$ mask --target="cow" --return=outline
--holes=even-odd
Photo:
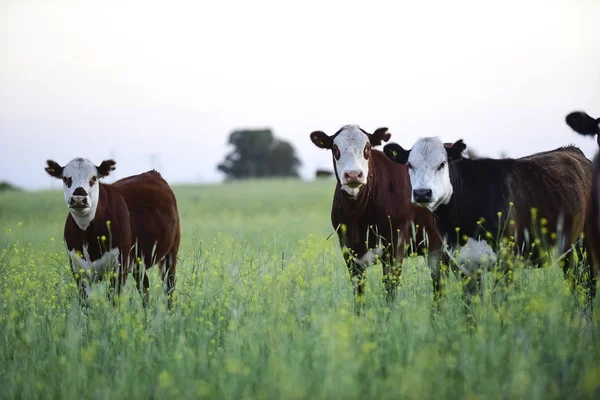
[[[149,284],[146,268],[159,264],[159,271],[168,300],[168,308],[172,307],[172,296],[175,289],[176,264],[180,241],[180,222],[175,195],[167,183],[156,170],[120,179],[112,184],[105,184],[99,181],[115,169],[115,160],[105,160],[98,166],[85,158],[75,158],[63,167],[53,160],[48,160],[45,170],[51,176],[63,181],[64,199],[69,211],[64,228],[64,238],[69,254],[71,268],[79,290],[80,298],[85,302],[91,290],[91,284],[109,276],[111,293],[118,295],[129,273],[133,273],[138,291],[142,296],[143,305],[147,305]]]
[[[433,215],[425,209],[417,207],[410,202],[410,181],[405,167],[394,164],[380,151],[372,148],[390,140],[391,135],[386,128],[378,128],[371,134],[356,125],[345,125],[331,136],[321,131],[311,132],[310,139],[317,147],[331,151],[334,171],[337,182],[334,192],[331,216],[332,225],[337,232],[340,246],[353,284],[353,291],[358,305],[363,297],[365,272],[366,267],[378,258],[382,261],[383,277],[388,302],[394,300],[406,246],[410,245],[411,239],[415,239],[413,250],[421,255],[429,248],[428,263],[437,264],[435,258],[441,247],[441,240],[436,230]],[[432,271],[435,292],[438,283],[436,273]]]
[[[590,193],[594,167],[579,149],[573,146],[566,146],[516,159],[494,159],[488,158],[468,159],[461,156],[467,145],[460,139],[451,146],[445,146],[438,137],[420,138],[410,150],[406,150],[396,143],[387,144],[383,150],[390,160],[408,167],[412,188],[411,201],[435,213],[438,230],[451,249],[457,249],[466,244],[469,238],[484,240],[497,251],[502,238],[507,238],[518,256],[528,255],[528,262],[539,267],[547,258],[548,244],[555,244],[563,254],[565,278],[568,274],[572,256],[571,245],[576,244],[580,248],[578,240],[583,232],[588,198]],[[444,264],[449,265],[448,251],[443,251]],[[509,273],[504,276],[509,283],[513,274]],[[558,232],[547,232],[556,227]]]
[[[591,193],[587,200],[588,202],[585,232],[585,242],[590,264],[589,275],[590,273],[589,288],[592,298],[596,292],[596,283],[598,272],[600,268],[600,151],[594,158],[595,169]],[[596,136],[599,148],[600,146],[600,118],[594,119],[586,113],[582,111],[575,111],[568,114],[565,119],[568,126],[580,134],[590,136]]]

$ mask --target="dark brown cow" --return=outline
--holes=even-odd
[[[585,241],[590,267],[589,273],[590,275],[589,284],[590,296],[593,298],[596,292],[596,283],[598,272],[600,268],[600,153],[598,153],[594,159],[595,169],[591,194],[588,200],[585,233]],[[584,112],[580,111],[576,111],[567,115],[566,122],[571,128],[582,135],[595,136],[600,148],[600,118],[594,119]]]
[[[408,166],[411,184],[413,188],[412,201],[433,212],[436,216],[437,228],[453,250],[465,245],[469,239],[486,241],[496,252],[500,247],[502,237],[510,239],[516,253],[528,257],[532,264],[540,266],[548,259],[551,244],[556,246],[563,255],[565,276],[570,275],[573,249],[581,250],[580,238],[584,230],[587,201],[590,192],[594,167],[579,148],[568,146],[515,159],[492,159],[488,158],[466,159],[462,155],[467,145],[460,139],[450,147],[445,146],[438,137],[420,138],[409,151],[394,143],[385,146],[384,151],[391,160]],[[446,252],[444,263],[449,264]],[[506,274],[509,282],[512,274]]]
[[[145,270],[158,262],[160,275],[163,280],[170,308],[175,284],[176,265],[180,239],[180,224],[176,199],[170,187],[157,171],[151,171],[122,179],[112,184],[104,184],[98,181],[115,169],[115,162],[111,160],[103,161],[98,167],[86,159],[76,158],[63,167],[54,161],[48,160],[46,170],[48,174],[63,181],[65,201],[69,209],[64,231],[64,235],[70,258],[71,265],[82,299],[86,298],[93,282],[101,280],[106,273],[111,273],[110,283],[118,295],[129,273],[133,272],[138,290],[142,295],[143,303],[147,304],[149,282]]]
[[[414,236],[416,245],[413,250],[419,252],[428,246],[437,256],[442,244],[436,230],[433,214],[410,203],[411,190],[409,178],[406,168],[392,163],[382,152],[371,148],[389,140],[391,135],[386,128],[379,128],[371,135],[355,125],[347,125],[331,136],[319,131],[311,133],[310,138],[317,147],[331,150],[337,183],[334,194],[331,217],[333,226],[337,231],[340,244],[354,287],[354,293],[360,297],[363,293],[365,267],[379,255],[383,268],[383,279],[386,287],[388,301],[394,298],[406,245]],[[428,259],[433,267],[432,274],[435,288],[439,287],[438,260],[433,256]],[[413,223],[419,228],[413,237]]]

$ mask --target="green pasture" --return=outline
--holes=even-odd
[[[482,297],[472,300],[477,329],[468,330],[459,283],[451,276],[443,306],[434,319],[431,314],[432,296],[431,283],[425,261],[414,257],[407,259],[395,303],[386,304],[379,264],[369,268],[364,313],[355,315],[352,290],[337,242],[329,219],[334,182],[271,181],[175,187],[183,229],[174,309],[168,312],[156,269],[150,270],[151,288],[149,307],[144,309],[131,277],[116,308],[106,297],[106,284],[96,284],[88,311],[80,309],[62,238],[66,210],[62,192],[0,192],[0,325],[0,399],[166,399],[532,399],[600,399],[600,373],[599,302],[596,298],[592,322],[585,319],[581,310],[582,294],[573,295],[558,265],[536,270],[517,270],[516,283],[504,302],[498,302],[489,281]]]

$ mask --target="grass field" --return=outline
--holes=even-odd
[[[594,322],[586,322],[558,267],[518,271],[515,288],[504,303],[493,302],[489,291],[473,306],[478,330],[467,331],[458,282],[452,278],[439,316],[431,319],[431,282],[422,258],[407,260],[396,301],[390,306],[386,305],[379,264],[369,269],[365,311],[360,317],[354,314],[352,290],[335,235],[331,239],[330,210],[334,182],[257,181],[222,185],[176,187],[183,232],[174,311],[167,313],[157,270],[150,270],[151,288],[149,308],[145,310],[130,278],[117,309],[105,298],[105,284],[96,285],[88,312],[81,311],[62,238],[66,210],[61,192],[0,192],[0,241],[0,397],[68,399],[89,398],[362,399],[376,398],[405,399],[585,399],[600,398],[600,345],[597,334],[600,302],[596,298]]]

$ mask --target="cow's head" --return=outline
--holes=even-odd
[[[64,198],[66,203],[70,211],[74,217],[86,219],[90,221],[94,218],[98,203],[99,191],[98,179],[102,178],[110,174],[115,168],[115,161],[111,160],[105,160],[98,166],[94,165],[91,161],[81,158],[75,158],[63,167],[54,161],[48,160],[45,170],[50,176],[63,180]]]
[[[357,197],[361,187],[367,183],[367,179],[369,172],[369,164],[371,153],[371,147],[381,145],[383,141],[387,142],[390,138],[391,134],[387,132],[387,128],[377,128],[373,134],[367,133],[358,126],[354,125],[346,125],[333,135],[330,136],[321,131],[316,131],[310,134],[311,140],[317,147],[332,150],[334,168],[336,172],[336,177],[342,189],[352,197]]]
[[[392,161],[407,165],[411,183],[413,189],[411,198],[412,202],[426,207],[433,212],[442,204],[446,204],[450,201],[453,191],[448,163],[450,161],[462,158],[462,152],[467,148],[462,139],[450,145],[444,143],[437,138],[422,138],[417,141],[411,150],[406,150],[396,143],[387,144],[384,148],[384,152]]]

